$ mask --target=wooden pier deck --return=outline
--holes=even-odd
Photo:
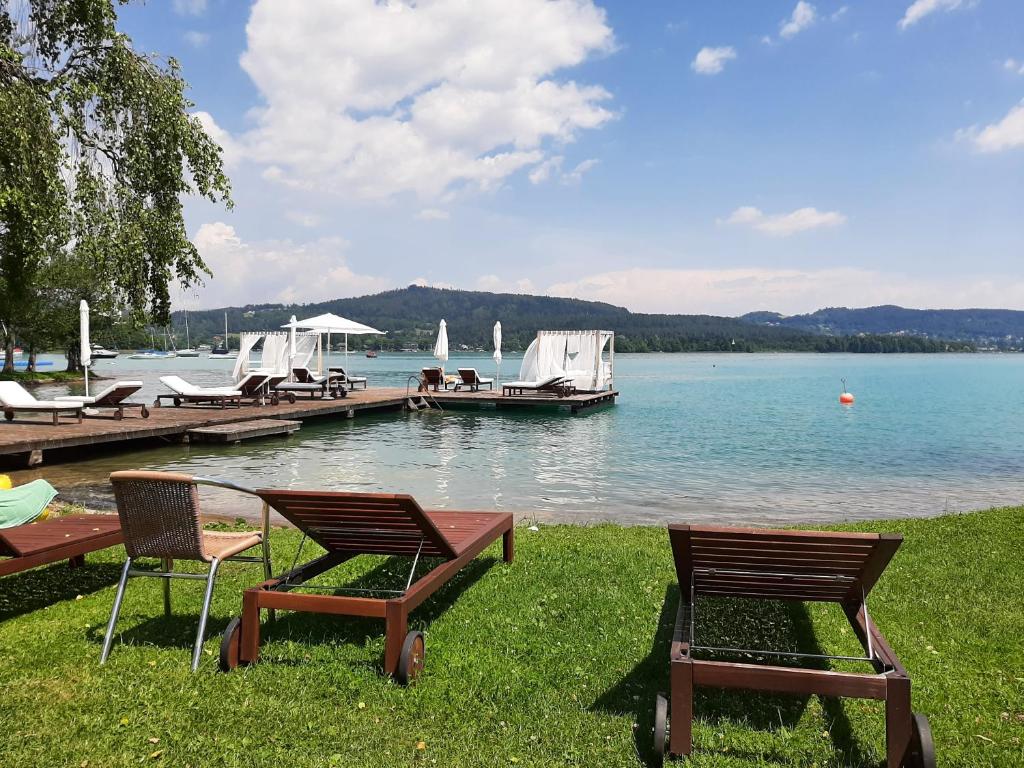
[[[280,419],[299,421],[322,417],[355,418],[359,413],[408,410],[409,405],[404,388],[372,388],[350,392],[346,398],[325,400],[300,397],[294,404],[284,400],[278,405],[244,405],[240,407],[168,406],[150,408],[150,418],[144,419],[135,412],[126,413],[125,418],[118,421],[108,417],[86,418],[80,425],[70,418],[62,418],[58,426],[53,426],[48,415],[20,417],[12,422],[0,421],[0,465],[31,466],[53,458],[81,458],[90,446],[102,446],[109,450],[135,450],[146,440],[160,439],[187,443],[190,430],[257,420]],[[501,408],[554,407],[574,414],[614,403],[617,392],[581,394],[563,398],[548,396],[526,396],[504,397],[501,392],[448,391],[429,392],[429,398],[412,391],[411,397],[423,397],[429,405],[431,398],[443,408],[459,406],[468,407]]]

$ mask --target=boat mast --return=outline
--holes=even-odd
[[[225,326],[224,343],[224,348],[226,351],[229,350],[228,339],[228,316],[225,310],[224,317]]]
[[[183,310],[184,314],[185,325],[186,335],[186,348],[191,349],[189,330],[188,325],[187,314],[187,310]]]

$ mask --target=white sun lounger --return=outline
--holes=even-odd
[[[522,381],[506,382],[502,384],[503,396],[534,394],[553,394],[559,397],[563,397],[574,393],[571,381],[559,375],[536,381]]]
[[[93,396],[57,396],[54,401],[65,403],[79,403],[86,408],[95,409],[103,408],[114,409],[112,416],[116,420],[121,420],[124,415],[124,410],[128,408],[140,408],[142,418],[148,418],[149,411],[145,404],[128,402],[127,398],[140,390],[143,385],[142,381],[131,380],[133,381],[118,381]],[[85,415],[99,415],[86,413]]]
[[[170,399],[176,407],[184,403],[204,403],[219,404],[223,409],[229,402],[240,406],[243,393],[239,390],[228,387],[213,388],[196,386],[177,376],[172,375],[160,377],[160,381],[171,390],[173,394],[159,394],[153,405],[160,406],[163,399]]]
[[[5,420],[12,421],[15,417],[15,412],[24,412],[47,413],[52,414],[52,421],[54,426],[59,425],[59,413],[65,413],[76,415],[80,424],[82,420],[82,403],[38,400],[15,381],[0,381],[0,405],[3,409]]]

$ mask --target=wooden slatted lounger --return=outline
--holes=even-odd
[[[59,517],[0,530],[0,557],[0,577],[66,559],[72,567],[83,565],[85,554],[120,544],[123,539],[119,520],[116,515],[102,514],[86,514]]]
[[[411,496],[336,492],[261,490],[254,492],[299,529],[308,537],[326,550],[326,554],[244,592],[242,614],[228,625],[223,637],[220,660],[222,671],[257,661],[259,654],[261,609],[280,609],[385,619],[385,639],[384,671],[404,685],[413,680],[422,668],[425,648],[422,632],[407,632],[408,614],[501,536],[505,563],[513,561],[513,518],[511,513],[440,511],[424,511]],[[411,557],[413,566],[404,590],[391,591],[388,598],[365,596],[298,593],[307,581],[361,554]],[[441,557],[444,562],[415,579],[417,564],[422,557]],[[330,591],[344,590],[338,587],[320,587]]]
[[[900,535],[754,529],[669,525],[669,533],[681,595],[670,654],[671,688],[671,720],[667,720],[669,701],[659,694],[655,706],[654,747],[657,756],[664,755],[668,728],[667,751],[673,755],[689,755],[692,745],[693,690],[697,686],[872,699],[885,701],[887,768],[935,768],[935,753],[927,718],[911,711],[911,682],[906,670],[867,612],[867,597],[903,540]],[[694,604],[699,596],[772,600],[834,602],[841,606],[865,652],[865,657],[840,657],[765,650],[718,648],[698,645]],[[718,660],[723,654],[799,659],[805,658],[862,661],[874,671],[860,673]]]

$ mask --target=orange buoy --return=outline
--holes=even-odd
[[[843,386],[839,399],[840,404],[845,405],[852,405],[854,402],[854,396],[846,390],[846,379],[842,377],[841,381]]]

